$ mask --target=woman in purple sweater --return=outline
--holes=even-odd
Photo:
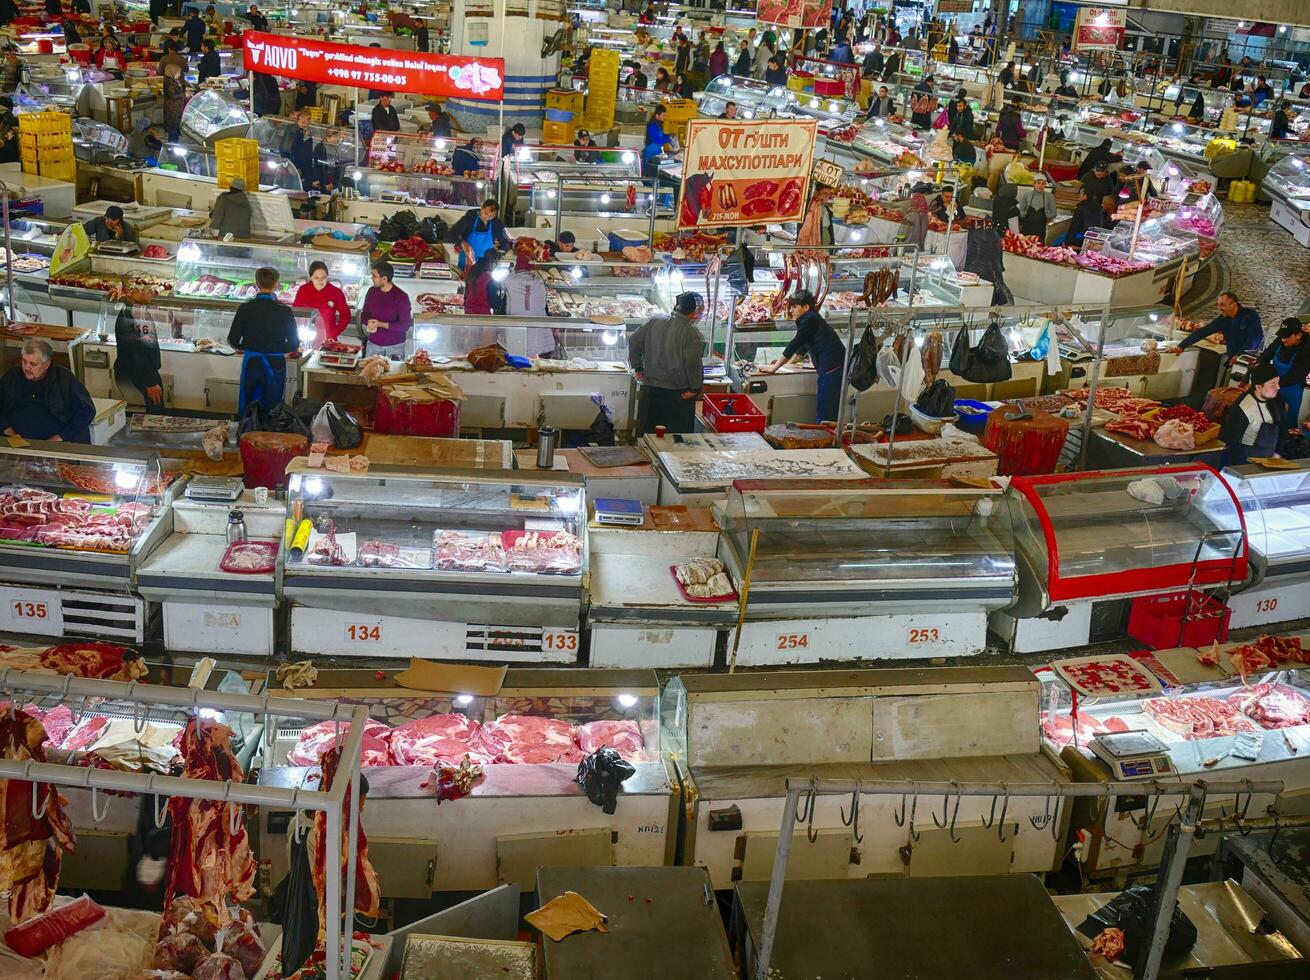
[[[366,334],[365,353],[369,355],[379,354],[402,361],[406,359],[408,334],[412,325],[411,304],[407,293],[394,284],[394,268],[385,260],[372,265],[372,287],[367,291],[361,312],[361,323]]]

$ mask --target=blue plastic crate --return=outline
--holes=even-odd
[[[994,407],[984,403],[969,399],[958,399],[953,403],[959,419],[954,424],[960,429],[973,435],[981,435],[986,426],[989,415]],[[961,410],[968,409],[973,411],[968,412]]]
[[[565,123],[573,122],[574,114],[571,110],[563,109],[549,108],[545,110],[545,119],[550,122]]]

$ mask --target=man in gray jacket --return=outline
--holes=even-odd
[[[211,213],[209,228],[220,237],[230,235],[238,239],[249,239],[251,235],[251,204],[247,192],[246,182],[241,178],[232,178],[228,191],[218,196]]]
[[[628,345],[630,366],[641,385],[644,402],[640,427],[641,434],[655,431],[656,426],[662,426],[670,433],[690,433],[694,430],[695,403],[703,384],[702,362],[704,340],[695,324],[704,312],[704,301],[697,292],[684,292],[675,299],[673,314],[651,317],[630,336]]]

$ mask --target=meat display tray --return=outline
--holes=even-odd
[[[231,542],[218,562],[221,571],[233,574],[269,574],[275,570],[279,545],[273,541],[247,541]],[[253,558],[263,558],[259,564],[246,567],[239,565],[239,556],[243,554],[249,555]]]
[[[669,568],[679,592],[684,600],[690,603],[703,604],[710,604],[734,601],[738,599],[738,593],[734,591],[718,596],[702,597],[695,597],[689,594],[683,584],[677,577],[677,565],[670,565]]]

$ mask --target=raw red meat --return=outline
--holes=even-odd
[[[1073,742],[1075,731],[1074,719],[1069,715],[1053,715],[1047,712],[1042,712],[1041,729],[1044,739],[1059,750]],[[1122,732],[1130,730],[1128,724],[1117,716],[1110,716],[1102,720],[1093,716],[1080,714],[1077,720],[1077,744],[1086,747],[1094,735],[1110,732]]]
[[[318,766],[323,754],[330,749],[343,744],[350,727],[349,723],[339,723],[332,721],[324,721],[301,730],[297,743],[288,754],[288,764],[300,766]],[[365,730],[361,747],[361,766],[389,766],[394,764],[389,742],[392,730],[388,726],[369,718],[365,724]],[[339,730],[340,738],[336,738]]]
[[[1123,930],[1111,927],[1102,930],[1093,941],[1091,952],[1102,955],[1112,962],[1116,960],[1123,954],[1125,947],[1125,934]]]
[[[1209,697],[1151,698],[1143,703],[1143,708],[1157,723],[1187,740],[1216,737],[1257,731],[1256,727],[1239,713],[1236,708],[1224,701]]]
[[[61,742],[58,747],[69,752],[74,752],[86,749],[96,742],[109,723],[109,718],[102,716],[90,716],[82,719],[67,735]]]
[[[478,741],[483,750],[497,762],[515,764],[574,763],[582,760],[583,754],[576,743],[573,726],[566,722],[549,718],[511,714],[505,715],[482,727]]]
[[[508,570],[514,571],[549,574],[574,574],[580,569],[580,540],[567,531],[548,532],[516,531],[506,532],[505,539]]]
[[[505,552],[502,535],[492,532],[473,532],[449,530],[434,531],[435,567],[441,570],[482,571],[505,571]]]
[[[184,894],[176,897],[165,909],[161,921],[159,933],[162,936],[180,933],[189,933],[199,938],[208,950],[215,946],[217,934],[221,927],[219,919],[220,915],[218,907],[211,903],[200,903]]]
[[[265,956],[265,950],[256,929],[251,926],[238,922],[229,926],[224,935],[222,952],[238,961],[242,968],[246,977],[252,978],[256,976]]]
[[[406,723],[393,729],[390,736],[390,745],[395,764],[433,766],[440,762],[457,765],[467,754],[474,763],[485,764],[491,760],[478,745],[480,724],[456,712],[431,716]]]
[[[101,679],[134,680],[146,674],[144,663],[129,649],[115,644],[90,640],[52,646],[43,651],[40,658],[43,665],[59,674]]]
[[[46,732],[46,739],[45,746],[50,747],[56,747],[60,745],[74,726],[74,721],[71,709],[61,704],[45,713],[41,720]]]
[[[1134,414],[1125,414],[1119,418],[1105,423],[1104,427],[1105,431],[1123,434],[1142,441],[1148,441],[1152,439],[1161,424],[1158,420],[1145,418]]]
[[[617,750],[621,756],[629,761],[645,758],[645,744],[639,726],[635,721],[627,720],[614,721],[602,720],[580,725],[576,728],[576,739],[579,747],[583,754],[588,755],[600,748],[608,746]]]
[[[246,980],[246,974],[241,965],[235,958],[224,953],[213,953],[197,966],[192,976],[194,980]]]
[[[21,925],[14,926],[4,931],[4,942],[13,950],[23,956],[32,957],[97,922],[105,916],[105,910],[88,896],[84,895],[71,902],[32,918]]]
[[[228,904],[244,902],[253,896],[256,866],[250,848],[243,817],[238,813],[235,833],[231,828],[230,805],[220,801],[171,797],[168,803],[172,829],[165,894],[165,910],[179,895],[195,899],[197,904],[213,906],[222,925],[229,921]],[[230,748],[231,730],[222,724],[191,717],[183,730],[179,745],[183,763],[182,777],[218,782],[244,783],[245,775]]]
[[[9,891],[9,918],[14,925],[47,911],[54,896],[61,868],[63,852],[74,850],[76,838],[64,810],[64,802],[53,785],[12,779],[0,781],[0,889]],[[45,762],[45,731],[40,721],[20,711],[11,718],[8,713],[0,715],[0,757],[11,760]],[[34,795],[37,810],[46,807],[41,818],[33,816]]]
[[[363,825],[364,797],[362,793],[358,805],[361,816],[357,830],[356,842],[355,912],[374,919],[380,912],[380,882],[368,854],[368,844]],[[327,848],[330,844],[326,839],[326,811],[315,811],[308,846],[311,857],[311,873],[319,898],[319,941],[323,942],[325,935]],[[341,748],[335,748],[323,755],[323,769],[322,792],[330,791],[339,766],[341,755]],[[348,856],[346,849],[350,846],[347,830],[341,835],[338,872],[343,878]],[[343,826],[348,827],[349,809],[353,802],[348,788],[343,803]],[[331,845],[335,850],[337,845],[334,840]]]
[[[1094,697],[1129,692],[1147,691],[1156,689],[1146,671],[1135,663],[1125,657],[1108,657],[1104,660],[1061,665],[1060,669],[1085,695]]]
[[[155,969],[176,971],[189,975],[194,972],[198,964],[210,954],[202,940],[194,934],[187,932],[180,932],[165,936],[157,942],[153,961]]]
[[[1295,689],[1282,684],[1265,683],[1241,689],[1228,697],[1227,702],[1253,720],[1261,727],[1267,729],[1281,729],[1310,724],[1310,699]]]
[[[1303,648],[1298,638],[1261,635],[1252,643],[1235,648],[1229,652],[1230,660],[1245,684],[1248,675],[1275,669],[1286,664],[1310,664],[1310,651]]]

